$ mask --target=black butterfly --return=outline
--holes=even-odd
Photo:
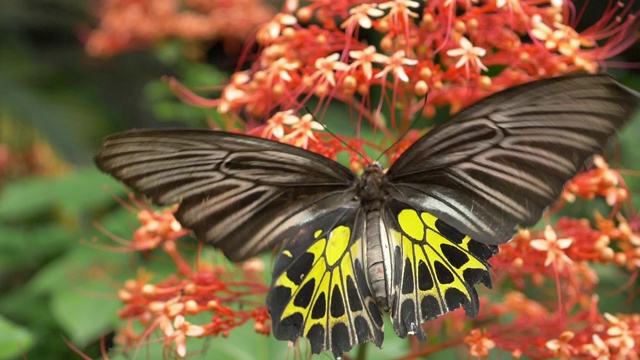
[[[132,131],[107,137],[102,152],[95,158],[97,166],[160,205],[180,204],[176,216],[184,226],[193,230],[197,238],[219,248],[231,261],[243,261],[279,243],[283,244],[275,264],[273,282],[267,301],[276,338],[293,341],[300,337],[308,337],[314,354],[330,348],[337,358],[357,344],[370,341],[381,347],[383,339],[383,311],[390,311],[395,332],[403,338],[410,334],[426,339],[420,323],[462,306],[470,317],[478,313],[478,298],[474,285],[480,282],[491,287],[487,260],[497,252],[497,245],[509,241],[518,226],[534,226],[545,209],[557,199],[564,186],[631,116],[640,101],[639,95],[604,75],[580,74],[532,82],[503,91],[466,108],[442,126],[436,127],[410,147],[385,173],[377,164],[367,165],[361,177],[336,162],[306,150],[259,138],[208,130]]]

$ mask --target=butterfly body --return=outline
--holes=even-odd
[[[309,337],[314,353],[331,348],[336,357],[351,348],[351,344],[372,341],[380,347],[383,339],[383,312],[390,311],[394,320],[393,328],[399,336],[415,335],[424,341],[426,337],[420,325],[424,319],[433,318],[462,306],[470,317],[478,312],[478,297],[473,285],[480,282],[490,287],[488,258],[497,252],[497,247],[478,243],[426,212],[422,212],[396,200],[387,193],[386,177],[378,164],[366,166],[362,176],[355,180],[355,198],[337,210],[296,229],[286,236],[274,268],[274,276],[267,306],[272,317],[275,336],[280,339],[294,341],[299,337]]]
[[[370,341],[381,347],[383,339],[383,312],[390,312],[394,331],[402,338],[412,334],[424,341],[426,337],[420,323],[462,307],[468,316],[476,316],[479,306],[476,283],[491,287],[488,259],[497,252],[497,245],[507,242],[519,226],[533,226],[540,218],[543,211],[557,199],[566,184],[594,154],[601,153],[608,140],[635,112],[640,96],[605,75],[578,74],[533,82],[499,92],[461,111],[446,123],[431,130],[404,152],[385,172],[378,164],[367,165],[359,177],[343,165],[314,153],[274,141],[218,131],[178,130],[132,131],[107,137],[95,164],[160,205],[180,204],[176,217],[200,239],[219,249],[232,261],[243,261],[277,244],[282,244],[273,268],[273,279],[267,301],[275,338],[294,341],[301,337],[309,339],[313,354],[330,349],[337,358],[357,344]]]
[[[378,306],[385,311],[389,311],[389,304],[393,295],[390,291],[391,287],[389,283],[391,264],[388,242],[381,238],[385,233],[380,217],[380,210],[389,197],[385,190],[386,182],[382,169],[378,163],[365,165],[364,171],[359,179],[357,189],[357,197],[360,201],[360,206],[365,213],[365,230],[364,234],[366,239],[366,267],[367,281]]]

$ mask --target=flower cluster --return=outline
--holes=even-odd
[[[274,109],[299,109],[298,99],[312,94],[322,98],[333,97],[355,105],[370,93],[371,87],[380,86],[393,91],[392,106],[406,105],[409,115],[420,109],[410,99],[429,93],[429,108],[449,104],[453,113],[473,101],[499,90],[538,78],[579,70],[596,71],[598,62],[617,54],[634,41],[628,33],[637,27],[634,15],[621,20],[613,15],[625,16],[630,10],[612,4],[601,21],[579,34],[568,25],[572,18],[569,5],[560,1],[485,1],[480,4],[464,1],[430,1],[423,4],[417,1],[398,0],[383,2],[343,1],[331,2],[315,1],[304,7],[295,7],[295,2],[258,30],[257,41],[264,48],[252,69],[233,79],[221,97],[219,110],[223,112],[244,110],[256,117],[264,117]],[[357,40],[373,30],[382,38],[374,45]],[[368,117],[372,122],[379,121],[380,110],[380,106]],[[489,78],[488,68],[503,70]],[[314,17],[321,25],[305,25]],[[530,37],[533,41],[523,42],[523,37]],[[598,46],[596,40],[605,41]]]
[[[504,289],[501,301],[486,301],[477,320],[484,324],[482,333],[470,333],[468,343],[472,356],[486,357],[485,349],[496,348],[510,351],[515,358],[522,356],[540,359],[556,357],[563,359],[579,358],[602,359],[636,359],[640,348],[640,316],[636,314],[617,314],[601,313],[598,307],[598,287],[600,276],[596,266],[608,265],[630,273],[628,283],[629,287],[640,272],[640,228],[631,225],[619,210],[628,197],[611,197],[610,192],[621,193],[616,181],[603,181],[603,179],[622,179],[618,172],[610,168],[602,158],[597,158],[595,169],[581,174],[569,184],[567,191],[589,199],[600,197],[612,207],[610,216],[606,218],[596,212],[593,219],[564,217],[540,230],[522,230],[508,243],[500,247],[500,253],[490,260],[497,288]],[[615,191],[599,191],[605,188]]]
[[[227,130],[238,131],[302,147],[336,160],[340,152],[348,152],[350,168],[360,171],[365,147],[381,152],[401,134],[406,134],[388,154],[391,162],[421,136],[421,130],[410,130],[410,120],[421,114],[431,117],[445,107],[451,114],[487,95],[524,82],[574,71],[596,72],[606,60],[634,44],[640,20],[628,3],[609,1],[600,20],[580,32],[574,28],[581,14],[569,0],[447,0],[411,1],[316,0],[304,2],[286,0],[282,11],[259,27],[254,37],[261,50],[250,69],[234,73],[218,99],[204,99],[172,78],[167,83],[184,102],[199,107],[214,107],[225,117]],[[640,223],[633,216],[631,194],[618,170],[611,168],[603,158],[597,157],[592,169],[581,174],[568,184],[560,202],[552,210],[553,214],[576,199],[592,200],[605,199],[607,215],[595,214],[592,219],[563,217],[541,229],[522,230],[491,259],[495,290],[481,297],[481,312],[475,320],[466,319],[462,310],[426,323],[428,334],[444,334],[441,344],[414,344],[404,358],[415,358],[455,346],[467,346],[472,357],[485,358],[498,349],[509,351],[514,358],[555,358],[636,359],[640,348],[640,316],[636,314],[610,314],[599,310],[598,286],[602,275],[596,268],[604,266],[634,280],[640,272]],[[182,271],[181,276],[150,287],[146,278],[129,281],[124,290],[125,313],[160,330],[182,357],[184,337],[223,333],[219,324],[231,318],[234,325],[254,318],[257,332],[268,331],[262,308],[224,318],[230,306],[224,307],[210,297],[236,298],[211,291],[207,281],[216,282],[215,289],[226,289],[228,271],[204,277],[200,270]],[[321,123],[334,99],[348,105],[357,116],[355,137],[335,137]],[[189,309],[215,312],[213,324],[193,325],[188,322]],[[166,222],[164,226],[152,225],[146,244],[165,244],[152,229],[180,232]],[[382,144],[360,136],[364,125],[384,135]],[[300,116],[311,97],[320,99],[312,113]],[[188,289],[210,289],[196,295]],[[240,276],[248,276],[246,268],[238,268]],[[253,290],[267,291],[255,283]],[[132,334],[125,343],[136,340]]]
[[[570,183],[566,185],[563,197],[567,202],[573,202],[578,197],[588,199],[592,199],[597,196],[603,196],[609,206],[619,205],[625,202],[628,198],[629,193],[620,174],[610,168],[602,157],[596,156],[594,159],[594,168],[575,177]]]
[[[118,292],[118,298],[124,304],[118,315],[127,323],[114,340],[125,350],[138,347],[141,341],[149,340],[152,330],[159,330],[163,337],[165,346],[181,357],[187,356],[186,339],[190,337],[199,338],[210,336],[228,336],[230,331],[248,322],[253,322],[255,331],[260,334],[270,334],[269,316],[264,303],[264,296],[268,289],[263,280],[264,265],[260,259],[249,260],[237,268],[207,263],[201,259],[194,267],[185,259],[178,245],[177,240],[188,233],[176,220],[173,215],[177,207],[154,211],[133,200],[135,206],[120,202],[130,210],[135,211],[140,225],[129,241],[107,234],[123,248],[112,248],[108,249],[147,253],[159,249],[166,253],[176,266],[178,273],[154,283],[152,273],[140,271],[136,279],[127,280]],[[205,324],[195,324],[188,320],[202,314],[210,314],[210,320]],[[144,331],[136,331],[141,324]]]
[[[471,330],[464,342],[469,346],[471,355],[479,358],[487,357],[490,350],[495,348],[509,351],[514,358],[548,359],[552,358],[569,359],[637,359],[640,336],[640,316],[636,314],[630,315],[619,314],[615,316],[608,313],[601,314],[597,308],[598,302],[596,297],[583,309],[573,312],[568,318],[557,312],[550,312],[536,301],[531,300],[521,293],[513,292],[506,294],[502,303],[491,307],[480,316],[493,319],[494,323],[487,325],[481,333],[478,329]],[[495,324],[496,319],[508,318],[510,319],[499,325]]]
[[[188,337],[200,338],[208,336],[228,336],[230,331],[250,321],[254,322],[254,329],[257,333],[269,335],[270,331],[268,312],[263,304],[264,299],[258,295],[264,295],[268,289],[250,268],[244,274],[217,266],[202,266],[184,277],[170,277],[156,284],[150,284],[151,279],[143,273],[139,278],[126,281],[123,288],[117,294],[124,305],[118,315],[126,321],[126,326],[118,334],[115,341],[126,349],[134,348],[149,335],[148,331],[157,329],[163,334],[165,346],[173,348],[178,356],[183,357],[187,355],[186,341]],[[204,313],[210,314],[210,320],[205,324],[193,324],[188,319]],[[136,321],[145,328],[145,332],[141,333],[134,330]]]
[[[194,41],[224,41],[227,49],[238,49],[258,24],[265,23],[273,14],[273,10],[259,0],[102,0],[97,12],[100,19],[99,27],[87,34],[86,52],[94,56],[110,56],[133,49],[149,47],[167,39],[176,38]],[[251,9],[251,16],[247,16],[247,9]]]
[[[200,98],[183,87],[174,89],[193,105],[217,108],[219,112],[238,120],[241,115],[251,123],[251,133],[274,138],[272,127],[282,121],[284,112],[289,122],[312,95],[318,97],[320,102],[314,112],[321,120],[330,99],[336,99],[353,107],[361,120],[365,119],[389,139],[408,130],[410,120],[420,111],[430,117],[442,106],[448,106],[452,114],[473,102],[494,92],[532,80],[581,70],[595,73],[605,60],[620,53],[635,41],[633,33],[639,26],[637,16],[622,2],[610,2],[601,20],[581,32],[574,30],[575,16],[571,2],[558,0],[547,1],[531,0],[464,1],[442,0],[422,2],[407,0],[368,2],[355,0],[313,1],[305,7],[292,0],[286,2],[283,10],[258,29],[256,40],[262,49],[251,69],[234,74],[218,100]],[[312,149],[318,138],[295,143]],[[390,109],[390,119],[385,121],[382,109]],[[374,88],[381,89],[378,100],[371,95]],[[426,95],[429,99],[425,107],[418,99]],[[353,151],[346,146],[339,146],[338,151]],[[361,152],[364,143],[357,143],[355,149]]]

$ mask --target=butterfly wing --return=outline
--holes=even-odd
[[[395,298],[392,302],[391,315],[395,332],[402,338],[414,333],[421,341],[427,339],[420,325],[424,321],[463,307],[467,315],[473,317],[478,313],[479,301],[474,285],[480,283],[491,288],[488,259],[498,251],[497,246],[480,243],[463,234],[428,212],[415,209],[409,205],[392,199],[383,209],[382,216],[394,258],[393,265],[392,285]]]
[[[539,220],[544,209],[557,199],[564,186],[584,165],[591,156],[601,152],[609,139],[632,115],[640,101],[638,94],[622,86],[606,75],[581,74],[537,81],[512,88],[489,97],[460,112],[445,125],[435,128],[411,146],[388,170],[389,193],[392,197],[437,217],[477,241],[487,244],[500,244],[510,240],[517,226],[532,226]]]
[[[198,238],[222,250],[229,259],[239,261],[249,258],[281,240],[286,231],[340,207],[353,199],[356,177],[349,169],[320,155],[282,143],[243,135],[206,130],[150,130],[125,132],[108,137],[104,140],[102,152],[94,159],[101,170],[112,175],[159,205],[180,204],[176,217],[184,226],[193,230]]]
[[[363,236],[365,216],[358,202],[354,202],[321,217],[301,227],[286,240],[274,267],[272,287],[267,300],[267,305],[273,322],[273,333],[277,339],[294,341],[299,337],[305,337],[310,340],[312,352],[319,353],[330,348],[337,359],[356,344],[371,341],[380,347],[383,340],[383,320],[382,315],[369,290],[363,266],[364,253],[366,246]]]

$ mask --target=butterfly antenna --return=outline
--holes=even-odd
[[[305,108],[315,121],[321,125],[324,129],[326,131],[335,138],[352,151],[357,154],[363,159],[368,162],[367,159],[361,152],[357,150],[349,144],[339,137],[333,132],[324,124],[318,121],[316,118],[307,106],[305,106]]]
[[[410,125],[407,130],[401,136],[397,138],[395,142],[384,150],[376,159],[376,162],[378,162],[380,158],[396,146],[408,133],[414,126],[422,113],[427,103],[428,93],[425,96],[424,101],[421,107],[419,112],[417,112],[415,116],[411,122]]]

